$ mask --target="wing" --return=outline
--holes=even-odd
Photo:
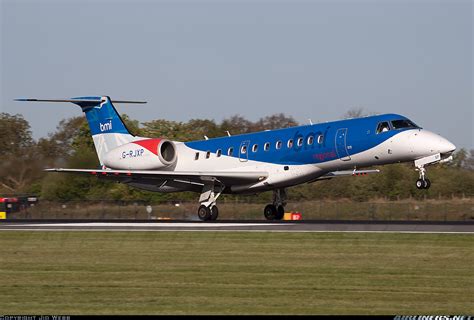
[[[140,170],[105,170],[83,169],[73,169],[53,168],[51,169],[46,169],[47,172],[58,172],[82,174],[86,174],[109,178],[113,180],[123,181],[140,180],[156,180],[161,181],[169,179],[180,180],[181,182],[198,183],[203,183],[214,181],[222,182],[226,186],[238,184],[242,184],[262,181],[268,177],[268,172],[240,171],[162,171]]]
[[[377,169],[373,169],[371,170],[350,170],[338,171],[330,172],[324,175],[319,177],[311,182],[313,182],[319,180],[324,180],[331,179],[335,177],[354,176],[361,176],[380,172],[381,171]]]

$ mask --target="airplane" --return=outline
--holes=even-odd
[[[201,221],[216,220],[218,216],[217,198],[222,194],[254,194],[266,191],[273,191],[273,201],[264,208],[264,215],[267,220],[282,220],[287,200],[286,189],[295,185],[346,176],[354,176],[378,173],[378,169],[360,169],[369,167],[404,162],[414,162],[415,169],[420,173],[415,185],[419,189],[428,189],[431,183],[426,174],[426,166],[451,161],[456,146],[443,137],[420,127],[407,118],[397,114],[386,114],[314,124],[236,135],[228,134],[222,137],[186,142],[171,141],[163,137],[151,138],[135,136],[128,129],[112,103],[147,103],[143,101],[112,100],[107,96],[92,96],[67,99],[14,99],[18,101],[45,102],[70,102],[79,106],[86,116],[100,164],[102,169],[76,169],[52,168],[45,171],[94,175],[99,178],[112,180],[145,190],[159,192],[193,191],[200,194],[197,215]]]

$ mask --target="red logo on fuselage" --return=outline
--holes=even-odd
[[[323,161],[329,159],[336,158],[337,156],[335,152],[334,151],[330,151],[330,152],[319,153],[317,154],[313,154],[313,158],[319,160],[319,161]]]
[[[153,139],[148,139],[136,141],[132,142],[145,148],[151,152],[156,155],[158,155],[158,146],[162,139],[157,138]]]

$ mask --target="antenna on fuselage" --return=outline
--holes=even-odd
[[[230,138],[231,135],[229,131],[225,131]]]
[[[313,125],[313,123],[311,119],[312,118],[308,118],[310,125]]]
[[[209,139],[205,134],[204,136],[205,140],[209,140]]]

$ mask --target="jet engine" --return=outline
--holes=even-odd
[[[177,158],[177,152],[175,144],[171,141],[164,139],[144,139],[122,145],[108,152],[104,160],[104,165],[109,168],[120,170],[154,170],[158,169],[162,170],[171,169],[176,164]]]

